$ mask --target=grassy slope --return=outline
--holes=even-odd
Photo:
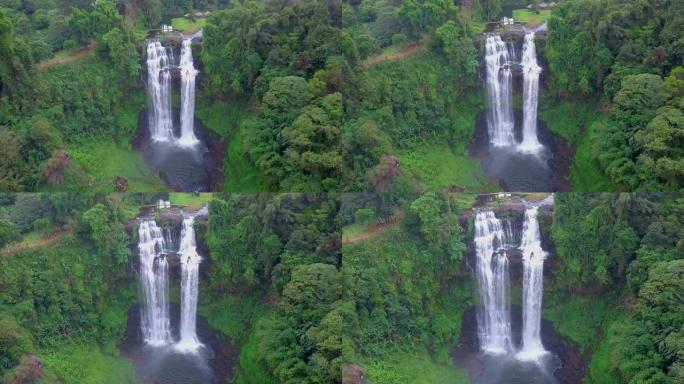
[[[595,133],[599,126],[605,122],[606,118],[604,117],[590,124],[585,135],[581,139],[576,149],[574,162],[570,172],[571,179],[574,191],[587,192],[613,191],[617,190],[608,177],[603,171],[594,157],[593,150],[593,146],[596,140]]]
[[[97,384],[131,384],[140,382],[135,372],[133,365],[130,360],[103,353],[97,345],[85,343],[66,343],[39,353],[45,368],[49,375],[64,383]]]
[[[516,22],[523,22],[528,24],[528,26],[536,26],[540,25],[549,19],[551,12],[550,10],[541,10],[537,13],[527,9],[514,9],[513,12],[513,17]]]
[[[128,190],[137,192],[158,191],[168,190],[166,185],[158,177],[152,173],[143,160],[142,155],[129,149],[122,148],[115,143],[98,140],[92,141],[83,143],[74,148],[70,149],[70,153],[75,163],[84,169],[87,176],[92,183],[88,187],[90,191],[99,192],[112,192],[115,188],[114,183],[117,176],[128,178]]]
[[[197,195],[189,193],[181,193],[173,192],[169,194],[170,203],[174,204],[183,205],[185,206],[185,210],[194,211],[198,210],[209,203],[213,197],[213,193],[200,193]]]
[[[447,143],[421,145],[408,150],[399,151],[402,167],[416,177],[427,190],[444,190],[454,185],[461,187],[468,191],[488,191],[494,189],[484,173],[478,160],[463,154],[459,154],[450,148]]]
[[[462,371],[452,367],[439,365],[434,362],[426,350],[418,348],[410,351],[397,351],[387,354],[380,360],[369,360],[364,361],[364,366],[366,370],[366,376],[369,384],[397,384],[401,383],[422,384],[464,384],[469,382],[468,375]]]
[[[230,192],[261,192],[268,191],[258,170],[247,158],[245,143],[249,125],[255,116],[255,112],[242,102],[232,102],[209,101],[205,98],[200,98],[197,107],[196,113],[206,127],[228,141],[228,147],[224,165],[224,173],[225,179],[224,190]]]
[[[180,17],[176,18],[172,18],[171,23],[172,27],[176,30],[180,30],[186,33],[194,33],[198,31],[203,28],[206,23],[206,19],[202,18],[197,19],[194,21],[184,17]]]

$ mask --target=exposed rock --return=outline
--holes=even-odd
[[[343,376],[342,380],[342,384],[365,384],[364,369],[360,365],[356,364],[347,364],[344,368]]]
[[[115,188],[117,192],[124,192],[127,190],[128,186],[128,181],[127,177],[117,176],[114,183],[115,184]]]
[[[19,366],[6,376],[5,377],[7,384],[33,384],[38,382],[45,377],[41,360],[35,355],[30,354],[28,355],[24,355],[21,360]]]

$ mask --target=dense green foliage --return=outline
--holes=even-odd
[[[234,338],[246,341],[240,353],[240,361],[236,380],[240,383],[329,383],[340,382],[342,367],[342,332],[347,310],[341,299],[342,284],[339,270],[341,263],[339,228],[337,222],[340,203],[335,195],[315,194],[262,194],[246,195],[226,194],[215,198],[210,205],[210,221],[207,239],[212,258],[208,284],[212,301],[236,300],[225,295],[241,294],[238,314],[225,317],[225,306],[220,309],[209,303],[205,312],[221,331]],[[260,310],[251,305],[254,295],[260,297],[264,293],[273,294],[271,311]]]
[[[70,155],[83,143],[105,138],[128,149],[138,123],[129,119],[128,106],[123,100],[126,93],[140,92],[135,82],[140,69],[139,56],[134,44],[134,26],[124,20],[113,1],[104,0],[93,3],[92,7],[74,8],[70,17],[62,16],[69,21],[63,28],[73,44],[92,44],[83,48],[83,58],[79,58],[71,64],[60,64],[60,60],[68,60],[70,55],[80,55],[79,51],[68,51],[63,58],[55,58],[55,63],[45,62],[36,64],[42,57],[25,51],[25,34],[18,33],[13,24],[23,21],[21,13],[12,12],[9,17],[0,9],[3,49],[0,82],[0,138],[4,147],[11,148],[3,158],[0,171],[0,189],[7,191],[35,190],[49,186],[68,189],[81,188],[93,185],[89,173],[94,171],[78,157]],[[109,191],[113,189],[113,178],[107,181]],[[96,46],[96,54],[88,52]],[[133,113],[137,115],[138,105]]]
[[[97,383],[124,380],[135,382],[131,364],[119,361],[113,355],[125,329],[128,308],[135,301],[136,291],[127,267],[130,241],[122,225],[124,201],[117,197],[92,197],[76,194],[20,194],[3,196],[3,208],[19,230],[25,232],[52,225],[60,227],[61,233],[42,246],[31,250],[31,243],[24,244],[29,248],[0,253],[0,377],[4,376],[9,383],[24,383],[32,374],[63,382]],[[31,353],[43,361],[44,368],[37,368],[31,364]],[[81,365],[86,362],[89,367],[85,371]]]
[[[414,188],[416,183],[405,179],[417,175],[404,172],[396,159],[401,149],[409,151],[424,143],[448,142],[450,151],[458,157],[464,155],[473,134],[477,109],[473,112],[471,99],[464,97],[474,83],[477,68],[476,53],[471,34],[453,2],[433,0],[396,2],[377,0],[351,4],[345,10],[344,21],[358,45],[360,56],[368,59],[352,67],[349,75],[345,76],[344,93],[345,113],[343,117],[342,149],[346,168],[345,177],[349,189],[385,192],[395,189],[395,178],[400,190],[407,184]],[[372,54],[384,57],[379,49],[394,43],[400,46],[409,41],[415,46],[415,58],[375,59]],[[468,187],[481,187],[477,181],[462,177],[449,180],[454,184],[468,180]],[[448,168],[455,173],[468,174],[468,170],[457,167]],[[473,166],[466,162],[459,162],[459,166]],[[397,15],[390,17],[392,11]]]
[[[580,294],[584,292],[600,292],[605,300],[623,302],[625,316],[610,315],[619,307],[596,306],[595,299],[574,298],[571,303],[552,303],[552,307],[560,305],[547,316],[559,323],[558,327],[586,348],[592,345],[595,349],[589,373],[589,383],[676,383],[682,380],[682,325],[684,321],[683,302],[680,293],[683,287],[684,231],[684,203],[679,196],[638,194],[562,194],[557,196],[553,230],[559,264],[556,268],[555,295]],[[595,327],[600,327],[607,331],[596,348]],[[583,319],[570,313],[582,314]],[[566,316],[558,317],[565,312]]]
[[[349,361],[367,367],[369,383],[410,382],[430,382],[428,378],[446,383],[463,376],[453,368],[449,352],[459,341],[463,313],[472,303],[468,274],[461,270],[465,245],[464,231],[458,222],[457,207],[451,208],[450,197],[441,194],[427,193],[419,197],[400,198],[389,196],[356,194],[346,196],[343,208],[343,219],[354,212],[374,211],[378,221],[391,221],[385,230],[370,238],[357,240],[353,233],[344,233],[344,258],[343,269],[346,297],[354,305],[354,318],[346,327],[353,346],[346,356]],[[410,371],[393,366],[399,361],[412,360],[415,355],[426,365],[426,377],[412,379]],[[418,352],[427,350],[428,354]]]
[[[659,1],[646,3],[636,0],[617,2],[605,0],[574,0],[564,2],[554,9],[550,20],[546,54],[551,71],[551,93],[564,95],[569,93],[605,99],[613,103],[608,122],[594,127],[593,131],[587,131],[585,140],[594,143],[591,155],[594,161],[598,161],[613,183],[621,190],[682,190],[682,158],[682,86],[684,55],[684,41],[680,32],[684,23],[684,6],[681,1]]]
[[[207,21],[202,57],[207,74],[207,92],[213,95],[245,95],[260,101],[257,119],[248,127],[247,140],[248,148],[243,148],[243,153],[261,172],[269,188],[273,190],[296,191],[322,191],[339,189],[342,164],[339,150],[340,120],[342,111],[341,90],[342,69],[357,60],[356,48],[349,35],[340,28],[338,4],[311,0],[291,4],[273,1],[233,3],[226,9],[213,14]]]

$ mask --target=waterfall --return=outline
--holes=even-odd
[[[536,360],[547,352],[544,348],[540,336],[540,328],[543,291],[543,267],[546,254],[541,246],[539,225],[537,217],[539,208],[533,207],[526,210],[520,249],[522,250],[524,271],[523,282],[523,317],[522,346],[516,357],[522,360]]]
[[[178,64],[173,54],[173,49],[167,49],[158,41],[149,41],[147,48],[147,65],[148,77],[147,86],[151,107],[148,113],[150,136],[153,141],[171,142],[180,146],[189,147],[196,145],[199,141],[194,133],[195,91],[195,79],[198,72],[194,66],[191,43],[193,38],[185,38],[182,43],[180,60]],[[172,108],[171,107],[172,93],[171,68],[179,68],[181,80],[181,89],[180,136],[176,137],[174,133]]]
[[[512,237],[510,223],[505,226],[497,219],[492,211],[477,212],[475,223],[475,235],[474,240],[477,259],[476,266],[481,302],[478,313],[478,335],[483,351],[494,354],[503,354],[512,351],[509,293],[508,261],[505,250]]]
[[[499,35],[489,35],[486,40],[486,54],[485,58],[486,66],[486,85],[490,107],[488,115],[488,131],[490,143],[495,146],[510,146],[515,144],[514,127],[514,118],[512,104],[512,90],[511,55],[515,57],[515,53],[509,53],[509,46],[503,42]]]
[[[539,83],[540,74],[542,69],[537,63],[535,41],[535,31],[526,32],[524,40],[522,61],[523,75],[523,124],[522,141],[519,146],[519,149],[524,152],[536,153],[544,146],[538,141],[537,132],[537,114]]]
[[[195,87],[195,78],[198,72],[194,67],[191,43],[191,38],[185,38],[182,43],[180,63],[181,81],[181,135],[178,141],[181,146],[192,146],[198,143],[198,141],[194,134]]]
[[[174,140],[171,106],[171,76],[169,69],[171,62],[166,50],[159,41],[150,41],[147,46],[147,58],[146,62],[148,71],[147,86],[149,98],[152,105],[148,113],[150,136],[153,141],[169,141]]]
[[[181,308],[180,331],[180,340],[176,347],[181,350],[188,351],[194,351],[201,345],[196,334],[196,317],[198,298],[198,286],[200,257],[196,250],[196,245],[194,227],[194,218],[192,216],[183,220],[179,252],[181,260]]]
[[[141,328],[144,340],[147,344],[158,346],[170,343],[171,339],[168,294],[168,264],[165,256],[166,248],[165,237],[162,231],[153,220],[144,220],[139,223],[138,232],[139,236],[138,245],[140,261],[140,280],[143,299],[143,305],[141,311]]]

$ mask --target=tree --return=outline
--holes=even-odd
[[[103,35],[101,39],[103,49],[113,65],[121,70],[125,74],[131,78],[137,76],[140,70],[139,57],[135,46],[129,37],[119,28],[114,28]]]
[[[162,20],[162,4],[160,0],[145,0],[143,3],[143,9],[145,17],[145,24],[150,28],[157,27]]]
[[[464,28],[452,20],[449,20],[434,31],[443,52],[449,60],[449,64],[455,67],[456,72],[460,74],[461,82],[459,82],[462,88],[466,85],[470,84],[476,73],[477,69],[477,53],[471,39],[466,34]]]
[[[98,203],[83,214],[82,218],[83,222],[86,226],[86,236],[93,244],[98,252],[99,256],[108,260],[114,265],[122,266],[126,264],[130,255],[130,251],[128,247],[128,237],[122,224],[117,220],[115,215],[110,210],[102,204]]]

